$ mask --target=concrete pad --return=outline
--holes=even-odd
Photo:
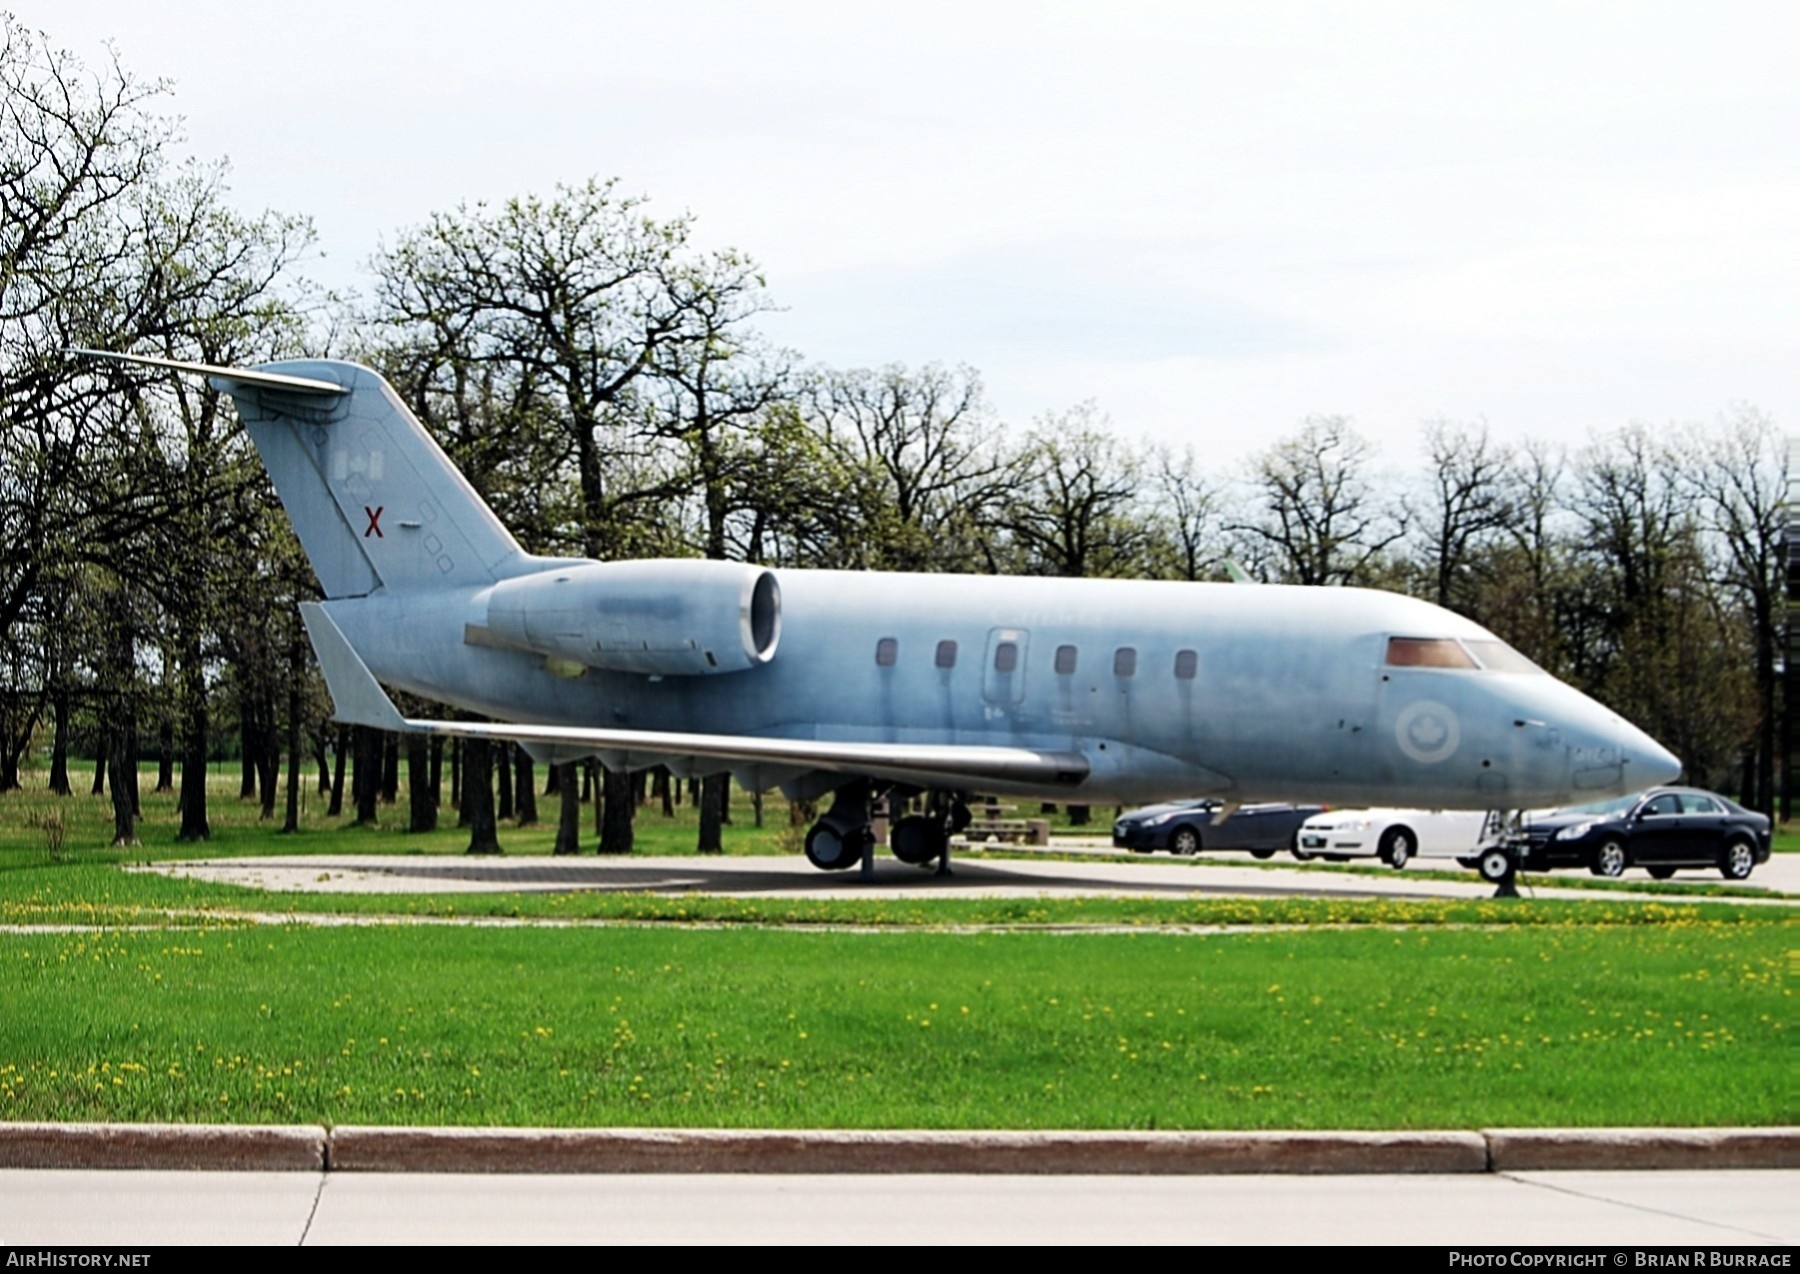
[[[1172,1132],[1166,1133],[890,1131],[816,1130],[787,1132],[704,1129],[574,1129],[393,1128],[346,1126],[333,1130],[328,1151],[332,1172],[903,1174],[964,1173],[1032,1175],[1098,1174],[1363,1173],[1478,1173],[1488,1170],[1487,1144],[1478,1134],[1463,1132]]]
[[[318,1127],[72,1123],[0,1123],[0,1168],[121,1169],[278,1172],[283,1171],[324,1171],[326,1132]]]
[[[1301,867],[1271,868],[1203,860],[1146,860],[1138,856],[1100,855],[1081,861],[1012,859],[958,860],[951,877],[943,878],[885,857],[876,860],[874,878],[866,883],[856,874],[820,873],[800,857],[471,858],[449,855],[321,855],[165,862],[136,869],[279,891],[449,894],[512,891],[639,891],[668,894],[711,893],[742,897],[871,898],[1096,896],[1193,897],[1321,897],[1403,899],[1432,898],[1486,899],[1494,888],[1471,873],[1406,871],[1360,874]],[[1524,892],[1536,898],[1705,901],[1691,896],[1531,887]]]
[[[1496,1129],[1486,1131],[1494,1172],[1570,1169],[1591,1170],[1632,1169],[1775,1169],[1800,1167],[1800,1127],[1759,1128]]]

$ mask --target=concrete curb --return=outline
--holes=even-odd
[[[1800,1128],[1598,1129],[1512,1129],[1423,1132],[1079,1132],[433,1128],[188,1125],[0,1123],[0,1168],[523,1174],[702,1173],[1125,1175],[1282,1174],[1436,1174],[1560,1170],[1796,1168],[1800,1166]]]
[[[1493,1171],[1651,1169],[1697,1169],[1792,1168],[1800,1165],[1800,1128],[1626,1128],[1565,1130],[1551,1129],[1494,1129],[1485,1131]]]
[[[633,1130],[492,1130],[461,1128],[345,1128],[333,1132],[329,1151],[332,1170],[485,1173],[920,1173],[1153,1175],[1247,1173],[1477,1173],[1487,1171],[1487,1145],[1477,1133],[1411,1133],[1180,1133],[1038,1132]]]
[[[0,1168],[124,1169],[238,1171],[320,1171],[326,1166],[326,1129],[306,1126],[262,1126],[57,1123],[0,1123]]]

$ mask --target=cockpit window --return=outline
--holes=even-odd
[[[1461,644],[1452,639],[1391,637],[1388,642],[1386,663],[1390,666],[1459,669],[1475,669],[1480,667]]]
[[[1505,643],[1492,639],[1468,639],[1465,644],[1488,670],[1505,673],[1542,674],[1543,670]]]

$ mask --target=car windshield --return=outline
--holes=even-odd
[[[1558,812],[1565,814],[1607,815],[1627,812],[1635,805],[1640,797],[1633,795],[1609,800],[1566,807]]]

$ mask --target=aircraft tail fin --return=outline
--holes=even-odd
[[[94,356],[201,375],[232,396],[328,599],[446,585],[483,585],[521,572],[529,558],[388,384],[368,368],[340,361],[302,360],[243,369],[94,351],[75,351]]]

